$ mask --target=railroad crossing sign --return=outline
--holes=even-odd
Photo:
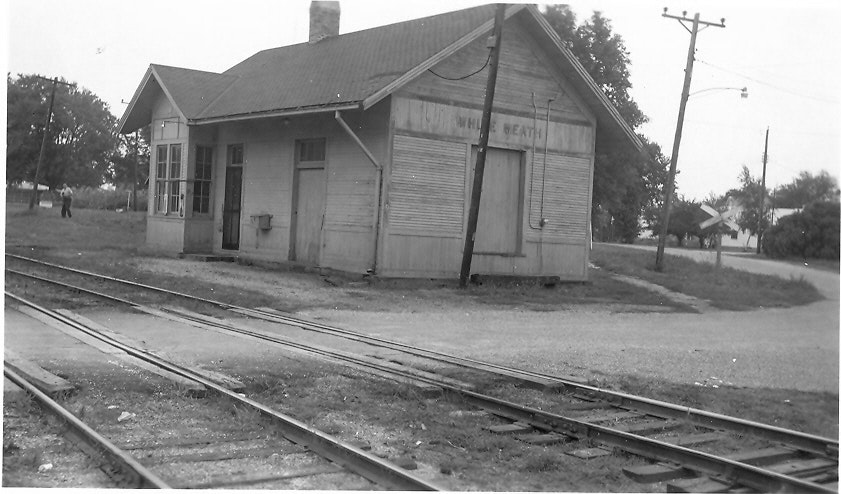
[[[721,213],[712,207],[705,204],[701,204],[700,208],[712,217],[701,222],[698,226],[702,229],[715,225],[721,224],[725,225],[733,230],[738,230],[739,226],[731,219],[735,212],[733,209],[729,209]]]

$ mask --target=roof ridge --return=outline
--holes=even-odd
[[[224,89],[210,102],[197,114],[196,118],[202,118],[210,109],[213,105],[217,102],[229,91],[234,87],[235,83],[240,80],[242,76],[238,75],[229,74],[219,74],[232,77],[232,79],[225,89]]]
[[[335,40],[342,40],[346,41],[351,37],[364,35],[377,30],[396,27],[395,26],[421,23],[442,17],[452,15],[457,13],[464,14],[469,12],[487,8],[492,4],[483,4],[463,9],[457,9],[416,19],[411,19],[358,30],[324,38],[314,43],[307,41],[260,50],[252,55],[224,71],[223,74],[227,74],[236,68],[244,64],[249,60],[263,54],[270,52],[308,46],[321,45],[328,43]],[[519,4],[520,8],[526,4]]]
[[[392,82],[365,98],[363,102],[363,108],[368,108],[421,75],[433,66],[452,55],[480,37],[484,33],[492,30],[495,19],[495,15],[486,21],[458,39],[447,45],[437,52],[428,57],[415,67],[409,70]],[[526,4],[517,4],[506,7],[503,23],[524,9]]]
[[[174,69],[193,72],[198,72],[206,74],[221,76],[225,76],[229,74],[222,73],[203,70],[175,66],[163,64],[152,63],[150,66],[163,68],[170,69]]]

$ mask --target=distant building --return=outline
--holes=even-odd
[[[339,36],[339,2],[312,2],[310,42],[261,51],[221,74],[151,64],[120,122],[121,134],[152,124],[147,243],[172,252],[231,254],[244,257],[398,277],[457,277],[462,256],[487,75],[488,37],[493,27],[495,6],[487,5]],[[507,8],[472,272],[481,274],[561,277],[566,280],[587,280],[594,153],[596,138],[639,150],[639,139],[533,5],[512,5]]]
[[[7,183],[6,192],[6,202],[13,203],[29,203],[32,194],[33,186],[31,182],[22,181],[22,182]],[[49,193],[49,186],[44,184],[39,184],[36,193],[36,200],[40,207],[52,208],[52,194]]]
[[[756,235],[750,235],[749,232],[741,230],[730,235],[722,235],[722,247],[739,247],[745,250],[756,250]],[[776,209],[771,209],[771,225],[775,225],[779,219],[794,213],[802,211],[801,209],[780,208]],[[733,217],[737,217],[739,212],[741,212],[741,206],[737,205],[735,207],[738,211]]]

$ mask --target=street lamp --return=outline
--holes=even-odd
[[[736,90],[740,91],[740,96],[743,100],[748,98],[748,91],[747,87],[740,87],[742,88],[734,87],[714,87],[712,88],[708,88],[697,91],[689,94],[689,97],[705,92],[709,91],[720,90]]]
[[[690,55],[687,64],[686,75],[679,113],[678,120],[670,166],[668,180],[665,186],[665,192],[663,212],[661,219],[661,230],[659,238],[654,268],[658,271],[662,271],[663,267],[665,246],[671,209],[671,197],[674,192],[674,184],[678,154],[686,105],[691,96],[709,91],[720,90],[738,90],[742,99],[748,98],[747,87],[716,87],[703,89],[692,93],[688,92],[690,82],[692,63],[694,58]],[[694,51],[694,35],[690,47],[690,54]],[[696,21],[694,33],[697,29],[697,15]]]

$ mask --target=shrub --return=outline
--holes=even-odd
[[[839,233],[841,221],[841,206],[834,202],[818,202],[809,205],[800,212],[784,217],[763,236],[763,249],[766,255],[773,258],[798,257],[805,259],[839,259]]]

